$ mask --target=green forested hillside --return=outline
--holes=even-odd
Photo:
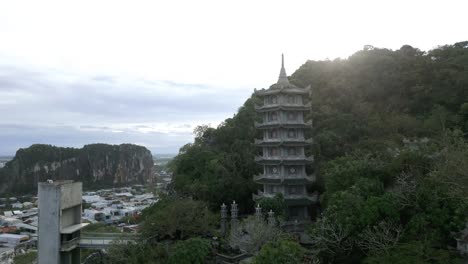
[[[468,41],[447,45],[425,52],[406,45],[395,51],[367,46],[346,59],[327,61],[307,61],[290,77],[290,81],[301,87],[312,85],[312,117],[314,124],[313,136],[315,143],[312,149],[316,159],[315,170],[320,179],[312,188],[321,190],[321,214],[309,231],[315,242],[315,256],[324,262],[349,263],[450,263],[455,261],[454,251],[449,248],[455,246],[454,233],[461,229],[467,220],[468,174],[468,146],[466,140],[468,129]],[[216,129],[204,127],[197,128],[195,143],[184,146],[172,164],[174,172],[176,192],[206,201],[215,209],[222,203],[236,199],[244,212],[252,209],[251,193],[256,189],[251,177],[260,170],[253,161],[258,150],[252,145],[256,136],[254,125],[254,98],[249,98],[233,118],[228,119]]]
[[[369,150],[374,150],[401,145],[404,138],[417,137],[432,137],[440,135],[441,131],[456,128],[468,130],[468,102],[468,42],[462,42],[426,52],[407,46],[395,51],[370,47],[366,47],[345,60],[323,61],[308,61],[291,76],[292,81],[300,86],[311,85],[313,89],[312,101],[313,107],[313,118],[315,125],[315,139],[317,143],[318,158],[331,159],[359,148]]]
[[[175,189],[182,194],[190,195],[197,199],[207,201],[212,209],[218,209],[222,202],[227,203],[235,200],[240,204],[240,211],[253,210],[252,194],[255,190],[255,185],[252,180],[252,176],[260,171],[254,161],[256,150],[253,141],[257,133],[253,125],[255,116],[253,99],[249,99],[239,110],[235,117],[227,119],[216,129],[205,126],[198,127],[195,132],[196,138],[194,144],[188,144],[181,148],[179,155],[175,157],[170,165],[175,174],[174,183]]]

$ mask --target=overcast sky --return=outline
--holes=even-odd
[[[0,1],[0,155],[14,154],[17,149],[38,143],[80,147],[85,144],[100,142],[109,143],[134,143],[146,146],[154,153],[177,153],[181,146],[193,140],[192,131],[196,125],[209,124],[216,126],[225,119],[231,117],[256,88],[266,87],[275,82],[279,73],[281,53],[285,53],[286,69],[289,75],[309,59],[317,60],[345,58],[366,45],[396,49],[406,44],[425,50],[444,44],[451,44],[468,39],[467,1],[311,1],[219,1],[175,1],[102,1],[15,1]]]

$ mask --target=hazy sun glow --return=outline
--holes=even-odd
[[[285,52],[287,73],[291,74],[308,59],[324,59],[345,58],[366,45],[396,49],[406,44],[425,50],[444,44],[466,40],[466,12],[468,5],[465,1],[206,1],[8,1],[0,4],[0,109],[0,127],[11,134],[0,134],[0,154],[10,153],[16,149],[36,142],[76,145],[107,139],[84,133],[103,132],[96,127],[107,127],[106,131],[118,131],[125,136],[107,140],[111,143],[132,141],[160,147],[154,152],[176,152],[179,147],[191,140],[191,131],[195,125],[210,123],[215,126],[234,114],[255,88],[267,87],[275,81],[279,72],[280,54]],[[50,131],[59,131],[65,127],[71,129],[59,134],[64,138],[76,132],[76,138],[68,141],[42,137],[29,136],[23,131],[24,137],[15,136],[15,127],[23,130],[32,126]],[[169,135],[172,141],[164,142]]]

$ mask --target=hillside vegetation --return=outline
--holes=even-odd
[[[407,45],[395,51],[367,46],[346,59],[338,59],[331,61],[308,61],[292,74],[290,81],[300,87],[312,86],[312,118],[315,124],[312,133],[315,143],[310,151],[316,156],[315,171],[319,179],[311,189],[321,191],[320,204],[322,213],[309,231],[315,242],[315,257],[325,263],[450,263],[456,260],[454,253],[449,248],[455,246],[454,233],[460,230],[467,220],[468,166],[468,145],[466,141],[468,129],[468,41],[447,45],[425,52]],[[245,102],[236,115],[215,128],[197,127],[195,143],[184,146],[171,164],[174,175],[174,187],[178,194],[185,195],[207,202],[216,211],[221,204],[236,200],[240,205],[240,211],[246,213],[253,209],[251,194],[258,188],[251,179],[260,169],[254,162],[254,156],[260,151],[253,146],[254,139],[259,137],[254,127],[255,116],[254,103],[256,99],[252,97]]]

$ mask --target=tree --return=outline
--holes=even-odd
[[[250,212],[254,206],[251,197],[256,187],[252,179],[253,175],[259,173],[259,168],[254,161],[256,150],[253,142],[257,132],[254,126],[255,115],[254,108],[254,99],[248,99],[234,117],[226,120],[216,128],[210,128],[206,126],[197,127],[194,132],[196,141],[192,144],[185,145],[171,163],[170,166],[174,174],[174,188],[180,194],[207,202],[211,210],[218,210],[220,205],[235,200],[239,205],[240,212]]]
[[[197,238],[192,238],[182,241],[178,241],[171,250],[171,253],[168,259],[168,264],[202,264],[206,263],[206,259],[211,251],[211,246],[209,241],[205,239]]]
[[[274,212],[276,217],[286,217],[286,211],[287,207],[284,200],[282,193],[277,193],[273,198],[265,197],[261,198],[258,202],[259,205],[264,213],[267,214],[270,210]]]
[[[444,263],[462,263],[460,258],[458,256],[454,255],[445,249],[436,249],[430,246],[427,242],[423,241],[411,241],[406,243],[402,243],[395,247],[386,254],[379,254],[368,257],[364,260],[364,263],[369,264],[407,264]]]
[[[461,130],[456,130],[451,132],[443,138],[441,143],[444,148],[439,152],[438,161],[434,170],[430,174],[430,180],[441,187],[444,187],[450,190],[451,197],[462,199],[468,202],[468,198],[466,194],[468,193],[468,143],[463,139]]]
[[[322,217],[315,222],[310,228],[308,232],[313,242],[315,251],[315,257],[331,262],[337,257],[343,254],[347,254],[353,247],[354,241],[350,236],[350,232],[345,228],[335,221],[326,217]]]
[[[362,250],[371,254],[377,255],[380,254],[388,254],[391,249],[396,246],[399,241],[402,234],[402,226],[398,224],[388,223],[383,221],[376,225],[371,227],[367,227],[359,236],[357,243]]]
[[[281,236],[282,232],[278,227],[267,224],[264,219],[259,219],[253,216],[252,216],[242,221],[234,230],[231,230],[231,234],[229,238],[229,242],[232,247],[238,247],[243,251],[248,253],[253,254],[259,251],[262,246],[267,242],[274,241]]]
[[[314,130],[310,133],[315,143],[310,151],[315,157],[314,172],[319,181],[310,189],[321,190],[320,205],[323,212],[309,230],[317,246],[315,254],[323,263],[359,263],[365,260],[397,261],[399,255],[405,260],[444,262],[448,246],[454,246],[453,234],[466,222],[468,209],[466,194],[468,190],[466,141],[468,130],[468,108],[466,88],[468,84],[468,41],[451,45],[441,46],[426,52],[407,45],[395,50],[368,46],[346,59],[307,62],[290,76],[290,81],[300,87],[312,86],[310,116],[314,121]],[[174,161],[175,189],[180,194],[208,202],[211,209],[218,210],[221,203],[234,200],[239,201],[241,211],[247,212],[253,209],[250,195],[256,188],[251,177],[260,171],[253,161],[259,150],[253,146],[254,139],[260,137],[253,124],[256,118],[254,108],[256,98],[252,97],[239,110],[238,114],[228,119],[216,128],[201,128],[197,130],[195,142],[184,147]],[[280,208],[276,200],[263,200],[262,208]]]
[[[307,251],[296,242],[291,240],[286,239],[282,239],[277,241],[267,243],[263,246],[258,254],[254,259],[252,263],[255,264],[292,264],[303,263],[304,256]]]
[[[166,200],[160,201],[143,212],[142,217],[143,221],[141,233],[142,237],[147,240],[152,240],[159,241],[165,239],[186,239],[191,237],[207,235],[213,231],[214,226],[216,223],[216,217],[209,210],[206,203],[189,199],[177,199],[165,198]]]
[[[119,233],[121,232],[117,227],[103,223],[93,223],[95,224],[90,224],[86,226],[83,230],[85,232],[89,232],[100,233],[98,232],[105,233]]]
[[[164,245],[160,244],[151,244],[140,241],[136,243],[126,243],[117,241],[112,244],[108,251],[107,255],[104,259],[104,263],[121,264],[165,264],[167,260],[167,253]]]

